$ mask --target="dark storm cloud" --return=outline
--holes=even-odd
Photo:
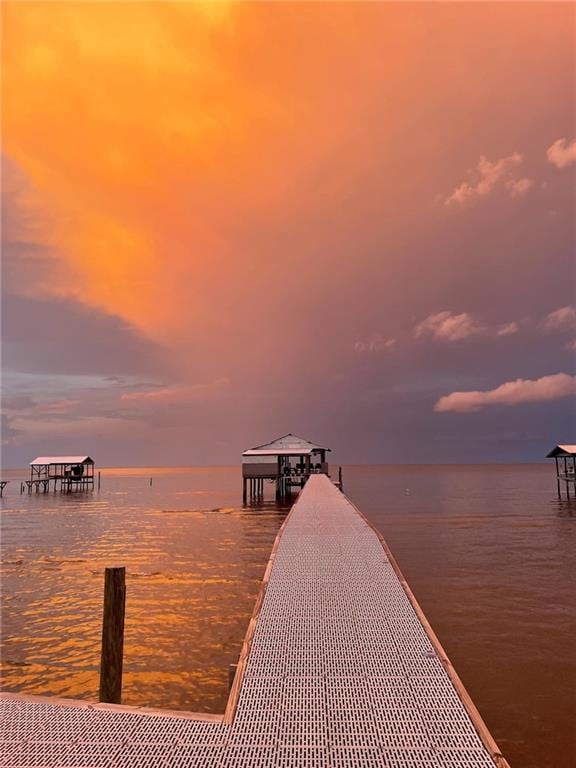
[[[35,373],[116,375],[121,374],[151,374],[161,370],[165,371],[168,360],[160,347],[142,337],[121,319],[70,300],[45,300],[6,295],[2,305],[4,365],[7,370]]]

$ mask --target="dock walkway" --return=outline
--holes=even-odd
[[[441,648],[381,537],[325,475],[313,475],[307,482],[276,540],[244,646],[225,716],[218,717],[77,702],[55,703],[51,699],[4,694],[1,704],[1,765],[14,768],[60,766],[73,768],[407,768],[508,768],[504,760]]]

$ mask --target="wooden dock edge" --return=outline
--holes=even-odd
[[[481,715],[448,657],[438,638],[427,619],[414,594],[409,586],[382,533],[377,529],[348,497],[342,494],[361,518],[376,534],[411,604],[435,650],[470,718],[481,740],[498,768],[511,768],[491,734]]]
[[[222,721],[229,724],[233,721],[237,706],[248,657],[257,622],[265,595],[271,572],[282,535],[291,515],[296,502],[294,502],[276,536],[256,600],[251,618],[248,625],[237,666],[233,684],[231,688],[225,712]]]
[[[99,710],[120,712],[158,717],[166,717],[207,722],[223,723],[223,715],[217,715],[209,713],[198,713],[180,710],[159,709],[134,705],[127,705],[103,703],[68,698],[16,693],[4,691],[0,691],[0,700],[8,700],[58,706],[79,708],[89,710]]]

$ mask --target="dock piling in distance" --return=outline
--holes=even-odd
[[[229,665],[228,686],[228,687],[229,692],[232,688],[237,670],[238,664],[234,663]]]
[[[100,675],[99,701],[108,703],[121,704],[123,656],[125,613],[125,567],[106,567],[105,574]]]

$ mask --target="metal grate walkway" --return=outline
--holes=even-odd
[[[265,578],[265,584],[249,628],[226,715],[218,718],[81,703],[52,703],[50,699],[5,695],[0,704],[0,765],[16,767],[115,768],[457,768],[507,768],[503,759],[426,621],[380,536],[325,475],[311,476],[276,540]]]

